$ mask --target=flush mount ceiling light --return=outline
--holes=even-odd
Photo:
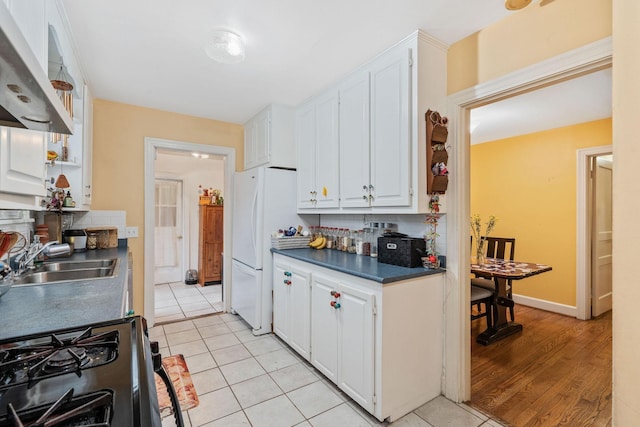
[[[212,59],[218,62],[226,64],[234,64],[244,61],[245,53],[244,43],[238,34],[224,30],[215,30],[210,33],[205,48],[206,54]]]
[[[530,4],[532,0],[505,0],[505,8],[508,10],[518,10],[522,9]]]

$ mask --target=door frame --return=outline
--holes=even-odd
[[[591,283],[591,252],[592,248],[591,233],[592,228],[591,219],[591,188],[590,182],[591,158],[613,153],[613,145],[606,145],[577,150],[577,178],[576,211],[577,215],[576,228],[576,318],[583,320],[591,319],[591,300],[592,296]]]
[[[455,171],[450,177],[449,191],[446,197],[448,223],[446,240],[447,270],[445,276],[446,299],[444,305],[445,328],[444,333],[444,359],[442,391],[447,398],[457,402],[470,400],[471,388],[470,381],[471,363],[470,336],[470,289],[468,284],[470,257],[470,243],[468,235],[470,211],[470,139],[469,124],[470,110],[494,102],[548,86],[586,74],[612,67],[612,36],[603,39],[483,83],[451,95],[447,99],[446,112],[450,120],[449,132],[452,142],[452,150],[450,154],[451,170]]]
[[[150,137],[144,137],[144,144],[144,230],[144,254],[150,254],[155,252],[154,238],[155,216],[154,212],[155,188],[155,170],[154,163],[158,149],[166,149],[176,151],[206,153],[224,158],[224,183],[223,194],[233,194],[233,174],[236,165],[235,148],[193,143],[181,141],[176,141]],[[144,313],[150,327],[155,324],[155,306],[153,282],[154,270],[153,263],[147,261],[150,257],[145,256],[144,265]],[[231,255],[231,235],[233,216],[233,200],[225,197],[224,210],[224,237],[223,252]],[[223,299],[225,312],[230,311],[231,289],[230,273],[231,269],[231,256],[225,256],[223,263],[223,271],[228,272],[223,277]]]

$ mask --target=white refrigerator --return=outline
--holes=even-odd
[[[272,309],[272,271],[271,236],[272,232],[292,226],[302,225],[306,228],[310,223],[296,213],[296,172],[293,170],[259,167],[235,174],[233,201],[234,206],[232,244],[231,308],[252,326],[254,335],[271,333]],[[317,215],[312,217],[317,225]]]

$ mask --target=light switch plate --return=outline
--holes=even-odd
[[[132,226],[130,227],[126,227],[126,237],[129,238],[133,238],[138,237],[138,227],[136,226]]]

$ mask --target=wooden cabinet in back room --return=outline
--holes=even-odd
[[[223,206],[209,205],[200,205],[199,238],[199,242],[198,283],[202,286],[214,282],[219,283],[222,279],[222,263],[223,241]]]

